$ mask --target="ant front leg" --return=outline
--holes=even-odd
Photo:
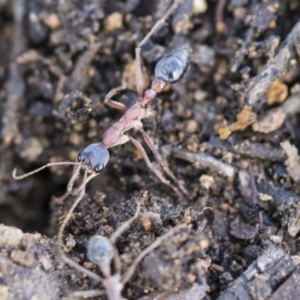
[[[126,89],[126,83],[123,82],[121,86],[118,87],[111,90],[106,96],[104,100],[104,103],[112,107],[116,108],[120,110],[126,111],[127,109],[127,107],[123,104],[119,102],[115,101],[110,98],[114,97],[117,93]]]
[[[62,204],[65,199],[70,195],[72,194],[73,190],[74,183],[78,177],[80,173],[81,167],[81,165],[77,165],[79,166],[75,166],[74,170],[73,168],[73,173],[69,181],[67,186],[67,190],[62,196],[58,197],[54,197],[56,203],[58,203]]]
[[[87,178],[85,183],[84,181],[78,188],[75,192],[76,194],[80,194],[83,188],[85,188],[85,187],[88,183],[90,181],[95,177],[99,175],[98,173],[94,173],[90,174]]]
[[[82,188],[81,189],[80,193],[75,201],[68,212],[61,225],[59,229],[58,236],[58,241],[62,246],[63,244],[63,232],[72,215],[73,212],[77,206],[81,201],[83,198],[85,194],[86,183],[87,177],[87,171],[85,171]]]

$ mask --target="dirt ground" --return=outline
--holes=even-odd
[[[192,48],[188,70],[179,82],[167,88],[148,105],[155,111],[155,116],[143,120],[144,130],[152,138],[178,180],[188,190],[188,196],[178,197],[174,190],[161,182],[146,165],[140,152],[130,143],[110,148],[110,159],[104,171],[89,183],[85,195],[74,212],[64,231],[63,246],[57,239],[59,225],[78,196],[70,195],[63,200],[56,198],[63,195],[72,173],[72,166],[54,166],[18,181],[12,179],[12,171],[16,166],[18,176],[50,162],[75,161],[80,151],[90,144],[100,142],[104,131],[120,118],[124,113],[104,104],[104,98],[110,90],[126,82],[128,88],[113,98],[130,108],[138,99],[135,83],[135,48],[171,4],[171,0],[126,0],[120,1],[90,0],[63,1],[55,0],[0,0],[0,101],[1,105],[0,208],[0,263],[0,299],[72,299],[94,289],[94,299],[119,300],[103,288],[105,281],[90,277],[71,266],[68,259],[105,278],[102,267],[92,263],[86,253],[89,239],[94,235],[112,237],[118,228],[140,210],[137,217],[116,240],[115,248],[120,257],[120,274],[124,281],[137,256],[151,244],[153,248],[139,262],[133,274],[121,289],[124,299],[160,299],[298,299],[300,291],[300,238],[300,151],[300,2],[296,0],[186,0],[181,3],[162,28],[143,46],[141,51],[145,89],[151,85],[157,60],[183,46]],[[164,172],[138,131],[132,130],[127,133],[142,143],[156,168]],[[117,253],[109,263],[111,275],[118,274]]]

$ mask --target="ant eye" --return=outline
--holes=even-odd
[[[89,260],[98,265],[105,260],[107,261],[111,261],[114,255],[114,250],[112,245],[110,241],[106,238],[99,235],[97,235],[92,237],[89,241],[87,249],[87,255]]]
[[[94,168],[94,170],[96,173],[100,173],[104,168],[104,164],[102,163],[97,164]]]
[[[84,157],[83,151],[81,151],[78,155],[77,159],[79,162],[83,162],[82,161]]]

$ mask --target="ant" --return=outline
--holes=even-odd
[[[150,31],[138,45],[135,50],[136,62],[136,83],[139,99],[136,104],[128,108],[123,104],[112,99],[118,92],[125,89],[125,85],[112,89],[105,98],[104,103],[110,106],[125,111],[123,117],[105,131],[102,137],[102,142],[89,144],[78,156],[78,162],[61,162],[49,163],[35,170],[20,176],[16,176],[16,168],[13,172],[13,178],[19,180],[32,175],[48,167],[58,165],[75,165],[74,171],[67,185],[67,192],[60,198],[61,200],[72,193],[74,183],[79,176],[80,170],[84,170],[84,176],[81,184],[74,193],[78,196],[63,222],[59,235],[61,235],[64,228],[70,218],[73,211],[84,196],[87,183],[102,172],[109,160],[109,155],[108,148],[123,144],[131,141],[141,153],[147,165],[158,178],[166,185],[173,189],[179,198],[182,199],[184,195],[188,196],[188,192],[184,187],[177,179],[169,168],[167,164],[163,159],[153,141],[143,129],[142,119],[147,118],[153,115],[153,111],[145,106],[154,99],[157,93],[162,92],[165,87],[178,82],[183,76],[187,68],[190,57],[190,50],[187,46],[177,50],[159,60],[155,68],[155,77],[151,84],[151,88],[144,91],[144,86],[141,65],[141,48],[151,37],[156,32],[163,26],[166,20],[174,11],[182,0],[175,0],[162,17],[155,24]],[[156,169],[150,161],[143,146],[135,139],[124,133],[134,128],[140,131],[146,143],[169,177],[175,182],[176,186],[171,183],[160,171]]]
[[[89,240],[87,248],[87,255],[88,259],[99,267],[103,277],[83,267],[69,258],[62,252],[62,258],[64,262],[85,274],[95,280],[102,283],[109,300],[125,300],[121,293],[125,285],[133,275],[139,263],[152,251],[161,245],[161,243],[183,229],[190,229],[187,224],[182,223],[172,228],[165,234],[158,238],[141,252],[135,259],[132,264],[127,270],[123,276],[121,276],[121,260],[115,244],[118,237],[130,226],[133,221],[137,219],[140,211],[140,203],[137,201],[137,209],[135,215],[125,222],[113,233],[109,239],[99,235],[94,236]],[[98,290],[89,290],[87,291],[82,291],[74,292],[72,296],[76,297],[93,297],[103,295],[104,291]],[[112,270],[116,270],[113,273]]]

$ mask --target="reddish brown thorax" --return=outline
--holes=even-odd
[[[142,107],[139,103],[138,103],[133,106],[129,108],[128,108],[123,117],[104,132],[102,141],[102,145],[107,148],[111,147],[119,143],[121,139],[125,132],[135,127],[141,119],[145,117],[145,115],[146,109]]]
[[[145,106],[151,101],[155,98],[156,94],[160,92],[165,88],[166,84],[163,80],[156,78],[155,78],[152,83],[151,87],[152,88],[145,91],[143,98],[140,105],[143,107]]]
[[[161,92],[167,84],[163,80],[155,78],[152,83],[151,89],[146,90],[143,97],[142,101],[137,103],[131,107],[127,109],[123,117],[104,132],[102,141],[102,145],[107,148],[111,147],[119,143],[121,137],[123,136],[125,132],[135,127],[139,121],[145,117],[146,110],[144,107],[152,100],[153,100],[157,93]]]

